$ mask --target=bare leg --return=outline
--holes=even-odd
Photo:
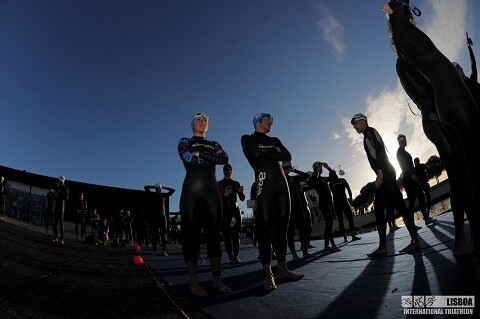
[[[264,290],[272,290],[277,288],[274,278],[271,268],[271,265],[269,264],[262,264],[265,276],[265,279]]]
[[[201,287],[198,281],[196,272],[197,266],[197,262],[195,261],[193,262],[186,262],[188,275],[191,285],[191,291],[193,295],[202,297],[207,295],[206,291]]]
[[[221,278],[221,262],[219,257],[215,257],[217,258],[212,258],[210,259],[211,263],[211,267],[213,276],[213,287],[217,288],[219,290],[223,293],[228,293],[232,291],[233,290],[222,283]]]

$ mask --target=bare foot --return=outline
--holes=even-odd
[[[192,283],[191,286],[191,291],[193,295],[201,297],[205,297],[209,295],[207,293],[197,282],[196,284]]]
[[[299,280],[301,279],[306,275],[302,274],[298,274],[291,271],[287,269],[287,270],[281,272],[279,271],[276,277],[278,279],[284,279]]]
[[[219,290],[223,293],[227,293],[232,292],[232,289],[223,284],[224,283],[220,280],[214,280],[213,283],[213,287],[218,289]]]
[[[273,274],[268,278],[266,278],[265,283],[263,289],[267,291],[269,291],[273,290],[277,288],[273,275]]]

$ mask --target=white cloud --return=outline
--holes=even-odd
[[[335,54],[336,59],[340,62],[342,62],[346,54],[346,45],[343,39],[344,33],[344,27],[342,23],[334,17],[332,12],[330,8],[324,4],[321,4],[317,6],[320,14],[320,18],[317,24],[321,27],[323,39],[333,47]]]
[[[333,139],[336,140],[340,140],[341,139],[341,135],[337,133],[333,133]]]
[[[467,15],[468,11],[468,4],[466,0],[428,0],[431,10],[431,16],[426,17],[422,16],[417,19],[419,23],[419,28],[423,30],[431,39],[440,51],[448,58],[452,61],[458,60],[462,51],[466,48]]]

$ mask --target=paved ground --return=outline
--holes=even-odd
[[[452,252],[454,228],[452,214],[446,213],[439,216],[436,225],[426,227],[422,220],[416,224],[423,227],[419,231],[422,249],[412,254],[399,254],[399,250],[408,244],[410,239],[404,227],[387,235],[389,253],[387,257],[375,260],[368,259],[365,254],[374,250],[378,245],[378,237],[376,232],[364,233],[360,241],[346,243],[339,245],[341,252],[328,254],[322,251],[324,241],[315,241],[314,257],[301,263],[288,262],[290,268],[307,275],[301,281],[280,283],[277,290],[266,294],[262,288],[263,275],[260,264],[257,259],[258,251],[250,244],[241,246],[240,256],[244,263],[231,266],[223,256],[223,281],[235,291],[222,296],[210,287],[210,266],[207,260],[199,263],[199,277],[210,296],[206,298],[193,297],[189,291],[189,286],[181,254],[177,253],[167,257],[144,256],[145,260],[156,273],[174,286],[176,290],[215,318],[390,318],[405,317],[401,302],[403,296],[476,295],[479,290],[478,283],[473,280],[474,276],[475,262],[471,255],[461,259],[454,258]],[[291,260],[291,256],[287,255],[287,261]],[[337,244],[341,240],[336,238]]]
[[[180,295],[171,287],[165,286],[162,279],[151,272],[147,266],[135,266],[132,260],[135,254],[133,247],[90,246],[76,241],[72,234],[66,233],[66,245],[53,244],[51,236],[46,236],[40,227],[5,217],[0,222],[0,318],[144,318],[209,318],[204,312]]]
[[[52,243],[39,227],[9,218],[0,221],[0,318],[243,318],[394,318],[405,317],[402,306],[402,296],[478,295],[480,285],[473,280],[475,263],[471,255],[457,260],[452,254],[454,226],[451,212],[439,216],[436,225],[427,227],[419,220],[422,249],[411,255],[397,253],[410,239],[404,227],[388,234],[389,256],[376,260],[368,260],[365,254],[376,248],[378,241],[377,232],[363,233],[360,241],[340,244],[341,252],[330,254],[322,252],[322,240],[314,241],[313,258],[300,263],[290,262],[291,256],[287,256],[290,268],[306,274],[303,280],[295,282],[281,282],[275,291],[266,294],[262,289],[263,275],[257,258],[258,252],[249,242],[241,246],[240,256],[244,263],[236,265],[229,264],[224,255],[223,274],[225,283],[235,290],[223,296],[210,288],[210,268],[208,260],[199,261],[199,277],[210,296],[206,298],[191,297],[180,247],[170,245],[171,256],[152,256],[148,249],[140,252],[147,264],[136,267],[132,261],[135,253],[132,247],[89,246],[74,240],[72,234],[67,234],[67,243],[63,247]],[[474,314],[466,317],[479,317],[475,307]],[[342,239],[336,238],[338,244]]]

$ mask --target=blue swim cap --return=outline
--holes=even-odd
[[[268,117],[272,119],[274,118],[268,113],[257,113],[253,118],[253,125],[255,128],[256,123],[262,120],[263,118]]]

